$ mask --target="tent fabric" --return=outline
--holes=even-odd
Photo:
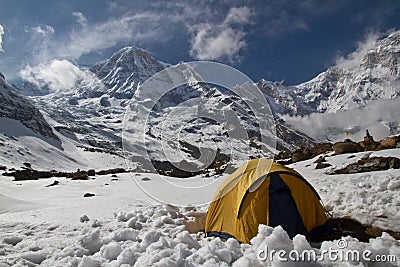
[[[241,166],[223,181],[215,193],[207,213],[205,230],[208,235],[232,236],[241,242],[249,243],[251,238],[257,234],[259,224],[274,226],[281,225],[288,233],[292,237],[298,233],[305,234],[322,225],[329,219],[320,201],[320,197],[313,187],[296,171],[267,159],[252,159]]]

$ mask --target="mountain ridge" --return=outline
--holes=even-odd
[[[55,91],[45,87],[40,93],[30,97],[39,108],[46,111],[49,116],[57,122],[57,129],[85,145],[112,151],[122,151],[121,135],[124,129],[124,114],[133,96],[141,93],[138,89],[147,79],[170,65],[156,60],[148,51],[135,47],[125,47],[113,54],[110,58],[97,63],[90,67],[79,67],[82,73],[71,88]],[[321,73],[311,80],[296,86],[288,86],[282,82],[273,82],[262,79],[255,84],[261,91],[270,105],[276,125],[276,147],[278,151],[293,150],[302,146],[312,145],[315,141],[306,135],[296,130],[285,122],[285,116],[304,116],[316,113],[333,113],[343,110],[365,106],[376,99],[393,99],[400,95],[398,71],[399,46],[400,32],[396,32],[378,42],[365,54],[360,62],[347,69],[334,66]],[[252,115],[244,108],[239,108],[241,100],[228,92],[224,94],[210,94],[212,88],[201,84],[195,74],[183,73],[188,70],[176,68],[176,75],[185,77],[187,84],[160,98],[159,109],[153,112],[172,111],[192,96],[203,98],[210,111],[220,112],[219,103],[235,103],[238,116],[242,118],[246,130],[251,138],[252,150],[260,146],[260,135],[253,131]],[[163,134],[155,135],[160,120],[156,119],[155,123],[146,132],[146,137],[156,145]],[[224,131],[212,121],[199,121],[206,132],[213,127]],[[197,146],[194,138],[185,149],[190,159],[195,158],[196,151],[188,151],[188,147]],[[35,92],[25,83],[19,83],[20,91]],[[186,118],[189,131],[195,131],[195,121],[191,121]],[[173,76],[167,76],[168,83],[174,80]],[[212,140],[212,130],[206,139]],[[159,147],[152,151],[158,156]],[[144,103],[137,103],[141,107]],[[174,137],[170,136],[172,143]],[[251,154],[257,154],[254,150]]]
[[[340,110],[348,110],[365,106],[373,100],[382,99],[393,99],[400,96],[400,80],[399,76],[400,64],[400,31],[396,31],[371,45],[361,59],[354,59],[351,66],[347,68],[336,66],[332,66],[309,81],[293,86],[286,86],[281,83],[274,83],[261,79],[258,83],[259,87],[264,91],[272,107],[275,107],[278,114],[285,114],[293,116],[301,116],[308,115],[312,113],[334,113]]]
[[[50,138],[58,141],[58,137],[53,133],[52,129],[38,109],[31,103],[31,101],[20,95],[16,89],[10,84],[6,81],[4,75],[0,72],[0,117],[3,117],[19,121],[28,128],[35,132],[40,134],[44,137]]]

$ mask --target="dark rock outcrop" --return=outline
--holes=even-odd
[[[129,172],[123,168],[112,168],[114,169],[102,170],[95,173],[98,175],[106,175],[111,174],[124,173]]]
[[[275,160],[279,162],[284,162],[281,160],[288,159],[292,159],[289,161],[285,161],[286,164],[288,164],[301,161],[310,159],[317,156],[318,155],[333,151],[332,148],[332,144],[330,143],[318,143],[311,147],[302,147],[293,151],[294,152],[281,152],[277,155],[275,156]]]
[[[348,174],[365,172],[378,171],[392,169],[399,169],[400,167],[400,159],[395,157],[372,157],[370,158],[366,158],[360,159],[360,160],[341,169],[334,170],[333,172],[329,173],[330,174]]]
[[[362,147],[364,151],[374,151],[379,150],[381,149],[380,144],[380,142],[377,142],[373,140],[369,139],[363,139],[365,140],[358,143],[361,147]]]
[[[67,176],[67,178],[71,178],[73,180],[88,180],[89,176],[88,178],[88,173],[85,171],[79,171],[78,169],[78,171]]]
[[[355,153],[359,152],[364,151],[363,147],[357,143],[354,142],[348,139],[343,142],[338,142],[333,145],[333,149],[337,155],[342,154],[351,153]]]
[[[380,145],[382,149],[394,149],[392,148],[400,147],[400,135],[396,135],[398,136],[391,136],[384,139],[380,141]]]
[[[319,163],[326,162],[326,160],[324,156],[320,156],[316,161],[313,162],[315,163]]]
[[[331,164],[324,162],[318,162],[316,165],[315,169],[321,169],[326,168],[331,166]]]
[[[59,184],[59,181],[55,180],[52,184],[47,185],[44,187],[49,187],[54,186]]]
[[[11,175],[14,176],[14,181],[33,180],[37,180],[40,178],[49,178],[53,177],[53,173],[48,171],[41,171],[26,169],[22,170],[17,170]]]

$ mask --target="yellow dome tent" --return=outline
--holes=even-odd
[[[252,159],[245,163],[223,181],[215,193],[207,213],[205,229],[208,236],[219,236],[225,238],[233,237],[242,242],[249,243],[251,238],[257,234],[259,224],[274,226],[281,225],[288,233],[290,237],[300,234],[307,234],[325,224],[328,219],[327,213],[320,201],[320,197],[313,187],[296,171],[267,159]]]

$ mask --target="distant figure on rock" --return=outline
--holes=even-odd
[[[367,128],[366,131],[366,136],[364,137],[364,141],[374,141],[373,137],[371,136]]]

